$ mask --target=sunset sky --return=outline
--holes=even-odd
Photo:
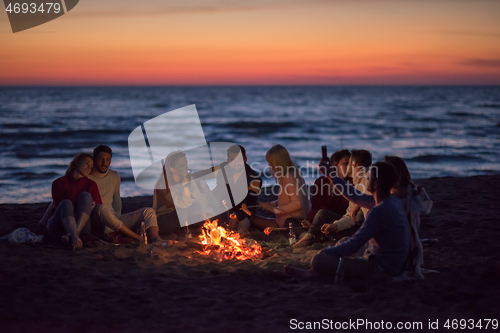
[[[294,0],[198,0],[192,1],[132,0],[82,0],[72,11],[55,20],[31,29],[13,34],[3,4],[0,16],[0,85],[232,85],[277,84],[281,85],[428,84],[500,84],[500,0],[314,0],[310,1]]]

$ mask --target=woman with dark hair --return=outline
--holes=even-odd
[[[383,161],[392,165],[396,170],[398,177],[396,182],[391,192],[393,194],[401,198],[407,197],[406,196],[409,185],[413,184],[411,178],[409,171],[403,159],[397,156],[385,156]]]
[[[93,166],[93,160],[91,155],[86,153],[82,153],[75,156],[71,162],[64,176],[57,179],[52,183],[53,215],[48,219],[47,226],[47,232],[48,236],[54,238],[61,237],[61,242],[72,245],[73,249],[82,247],[83,245],[79,235],[85,225],[88,221],[92,208],[96,205],[102,204],[101,198],[96,183],[88,178]]]
[[[409,273],[410,277],[423,278],[421,267],[423,263],[423,248],[418,233],[420,225],[420,213],[429,214],[433,203],[430,199],[424,188],[418,186],[413,183],[408,169],[403,159],[397,156],[385,156],[384,161],[392,165],[396,170],[398,176],[396,183],[391,191],[392,194],[401,199],[405,212],[407,216],[411,233],[410,246],[410,253],[407,265],[407,273]]]
[[[349,204],[348,200],[344,198],[338,189],[332,185],[330,180],[327,177],[323,176],[316,180],[310,191],[311,199],[311,210],[307,215],[306,219],[302,221],[302,225],[308,232],[301,240],[291,247],[298,248],[307,246],[315,238],[321,235],[321,226],[328,220],[338,220],[345,214]],[[348,171],[349,161],[351,154],[347,148],[333,153],[330,159],[331,164],[335,169],[337,175],[352,184],[352,179],[347,179],[348,175]],[[324,210],[328,211],[328,219],[322,218],[315,218],[320,211],[324,214]]]

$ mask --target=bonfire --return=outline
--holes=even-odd
[[[219,261],[235,259],[240,260],[250,260],[254,261],[262,258],[262,248],[258,243],[254,242],[251,245],[246,243],[246,240],[237,233],[232,231],[227,230],[220,226],[218,226],[218,220],[211,221],[207,220],[201,228],[202,232],[199,237],[202,245],[204,245],[204,249],[200,254],[213,256],[215,260]]]

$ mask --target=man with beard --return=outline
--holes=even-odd
[[[102,199],[103,204],[98,206],[93,210],[91,218],[91,225],[97,225],[106,226],[110,228],[114,231],[133,239],[139,241],[141,236],[132,231],[140,228],[141,222],[144,220],[148,239],[151,243],[159,240],[157,219],[154,209],[149,207],[142,208],[126,214],[121,214],[122,204],[120,194],[120,177],[119,173],[109,168],[111,163],[112,155],[112,151],[110,147],[104,145],[100,145],[93,150],[94,167],[88,178],[96,182]]]

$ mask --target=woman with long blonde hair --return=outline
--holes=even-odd
[[[287,227],[289,222],[296,226],[301,226],[300,222],[305,218],[310,209],[307,187],[299,170],[293,162],[286,148],[281,145],[275,145],[270,148],[266,154],[266,160],[269,165],[270,171],[276,182],[280,187],[277,200],[273,202],[260,202],[259,206],[266,210],[276,214],[276,218],[268,218],[256,215],[252,216],[250,219],[253,225],[260,229],[264,229],[268,227]]]

